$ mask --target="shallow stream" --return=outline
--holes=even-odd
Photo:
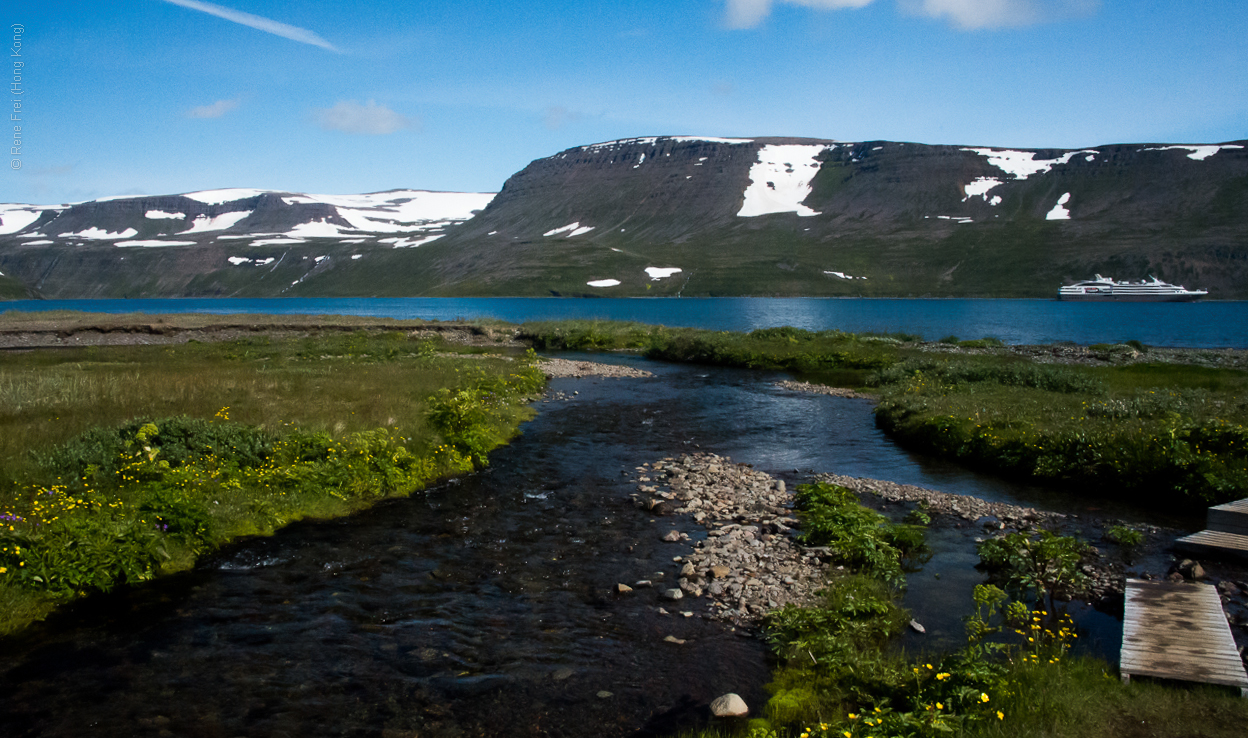
[[[572,399],[538,404],[542,412],[513,444],[494,453],[488,470],[346,519],[294,524],[270,538],[239,542],[189,573],[123,592],[89,598],[16,639],[0,642],[0,736],[469,736],[604,736],[660,733],[701,719],[703,707],[722,692],[737,691],[752,707],[763,704],[769,664],[761,641],[702,618],[703,602],[689,599],[662,616],[658,587],[616,597],[614,583],[676,578],[673,557],[687,553],[689,544],[660,541],[673,527],[698,540],[706,531],[683,518],[652,518],[631,505],[629,475],[641,464],[695,449],[724,454],[797,484],[820,471],[885,479],[1065,512],[1147,518],[1055,492],[1015,485],[901,450],[875,427],[869,401],[795,393],[772,386],[785,375],[656,363],[628,356],[609,357],[656,372],[654,379],[562,379],[550,385]],[[975,582],[974,528],[932,531],[935,554],[923,571],[911,575],[906,602],[929,635],[908,634],[908,648],[937,648],[957,643]],[[1090,649],[1113,657],[1122,626],[1111,617],[1087,611],[1079,618]]]

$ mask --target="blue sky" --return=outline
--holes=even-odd
[[[21,101],[21,147],[0,176],[0,202],[58,203],[129,194],[164,194],[225,187],[249,187],[320,193],[356,193],[399,188],[493,192],[530,161],[579,144],[643,135],[782,136],[1024,147],[1072,148],[1120,142],[1208,143],[1248,138],[1248,8],[1241,0],[624,0],[585,2],[466,0],[361,3],[255,0],[133,0],[110,3],[41,1],[9,4],[0,14],[6,33],[18,36],[21,96],[8,95]]]

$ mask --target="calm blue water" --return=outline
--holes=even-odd
[[[2,304],[3,309],[25,311],[70,310],[110,313],[201,313],[334,314],[438,320],[493,318],[513,322],[564,319],[603,319],[736,331],[787,325],[811,330],[838,329],[854,332],[907,332],[933,341],[953,334],[965,340],[993,336],[1013,345],[1071,341],[1082,344],[1139,340],[1148,345],[1202,348],[1248,348],[1248,302],[1148,303],[1075,303],[1052,300],[760,298],[575,299],[567,298],[271,298],[267,299],[161,299],[16,301]]]

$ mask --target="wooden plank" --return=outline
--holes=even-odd
[[[1210,585],[1146,581],[1130,579],[1126,582],[1124,627],[1120,663],[1124,681],[1135,675],[1236,686],[1248,697],[1248,675],[1239,656],[1216,589]]]
[[[1248,559],[1248,535],[1244,535],[1219,531],[1204,530],[1181,538],[1175,541],[1174,547],[1200,556],[1231,557],[1239,559]]]
[[[1248,498],[1243,499],[1211,507],[1210,510],[1214,510],[1236,512],[1244,514],[1248,514]]]

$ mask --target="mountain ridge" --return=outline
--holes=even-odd
[[[95,201],[69,206],[22,224],[32,206],[0,206],[0,271],[43,296],[210,296],[741,295],[1053,297],[1059,285],[1101,272],[1124,280],[1149,276],[1209,289],[1213,298],[1248,298],[1248,151],[1243,140],[1214,144],[1115,144],[1076,149],[1013,149],[881,141],[851,142],[802,138],[731,139],[689,136],[655,136],[585,144],[534,161],[509,178],[500,190],[459,201],[446,192],[446,212],[431,206],[416,216],[412,189],[352,196],[320,196],[245,190]],[[184,239],[195,244],[155,246]],[[127,241],[153,243],[126,249]]]

